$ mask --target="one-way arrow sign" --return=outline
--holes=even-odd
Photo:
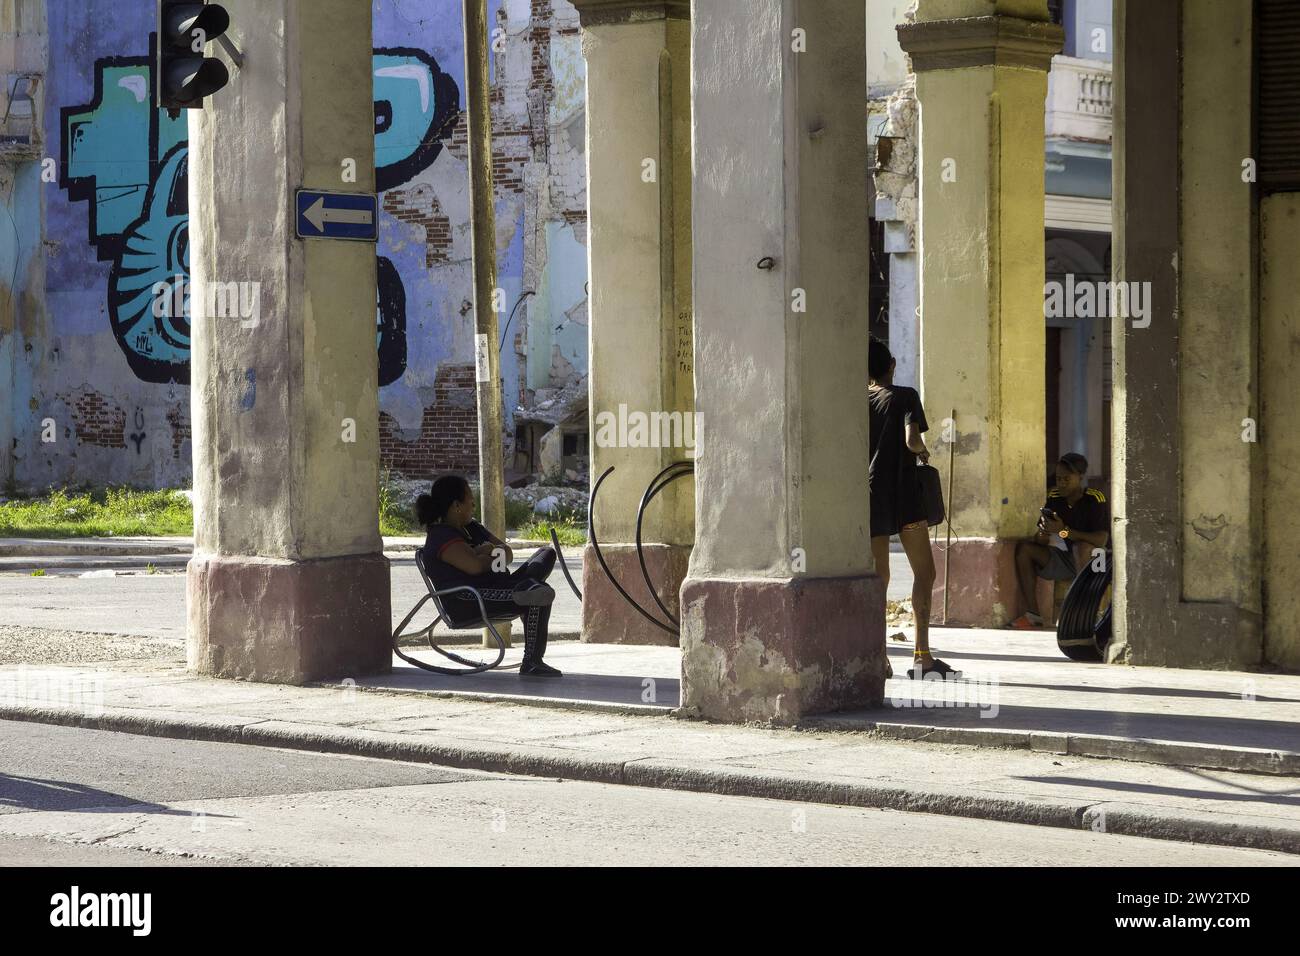
[[[297,203],[297,234],[299,238],[323,238],[377,241],[377,198],[372,194],[340,193],[304,190],[299,190],[296,195]]]

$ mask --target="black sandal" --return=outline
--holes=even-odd
[[[922,679],[934,672],[944,679],[960,679],[963,673],[955,669],[938,658],[929,658],[928,660],[920,659],[914,659],[913,664],[907,671],[909,679]]]

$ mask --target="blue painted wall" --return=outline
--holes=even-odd
[[[32,414],[17,416],[16,478],[24,486],[108,481],[147,485],[179,484],[188,479],[189,328],[183,316],[155,321],[151,307],[153,284],[188,272],[188,219],[185,189],[187,117],[172,120],[154,107],[148,44],[155,13],[154,0],[48,0],[49,60],[45,92],[46,150],[58,160],[58,183],[31,184],[45,202],[11,205],[19,234],[45,238],[44,309],[27,386]],[[473,362],[472,276],[463,131],[456,128],[465,80],[460,0],[373,0],[377,178],[381,194],[376,345],[379,354],[382,422],[391,441],[415,449],[429,433],[447,402],[446,373]],[[585,246],[572,240],[558,246],[522,181],[544,123],[529,128],[528,92],[538,84],[525,45],[536,42],[529,0],[489,0],[489,24],[504,31],[503,55],[493,54],[494,79],[503,94],[494,108],[495,144],[505,183],[497,183],[498,271],[507,314],[526,287],[558,285],[563,294],[545,298],[549,310],[585,312]],[[508,429],[524,389],[550,383],[507,343],[502,355]],[[565,0],[554,0],[563,44],[576,51],[576,18]],[[528,302],[509,333],[541,326]],[[49,416],[59,423],[58,442],[40,442],[40,421]],[[585,328],[580,350],[571,331],[563,346],[585,370]],[[14,259],[0,236],[0,265]],[[528,246],[533,233],[543,237],[538,248]]]

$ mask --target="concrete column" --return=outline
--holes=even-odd
[[[386,671],[391,666],[389,572],[377,526],[378,474],[377,354],[375,347],[375,251],[369,242],[295,239],[295,191],[300,187],[365,193],[374,190],[371,5],[348,0],[225,0],[234,24],[232,38],[245,54],[244,66],[201,112],[191,112],[189,183],[193,329],[192,388],[196,550],[188,571],[188,664],[198,673],[292,684]],[[208,289],[216,283],[244,283],[261,308],[256,324],[213,314]],[[356,182],[345,184],[341,174],[348,159],[355,162]]]
[[[1259,414],[1251,407],[1256,378],[1251,187],[1241,179],[1242,142],[1250,142],[1251,24],[1241,10],[1204,0],[1117,0],[1115,21],[1114,280],[1143,285],[1148,308],[1140,327],[1122,313],[1114,316],[1113,487],[1115,570],[1112,658],[1145,665],[1242,668],[1260,662],[1258,491],[1255,483],[1257,446],[1242,441],[1244,419]],[[1276,394],[1266,367],[1262,392],[1266,411]],[[1214,560],[1207,541],[1219,540]]]
[[[1263,434],[1261,443],[1266,456],[1266,481],[1263,502],[1264,571],[1263,584],[1267,597],[1263,652],[1264,660],[1293,672],[1300,671],[1300,582],[1300,550],[1294,546],[1300,531],[1300,516],[1287,506],[1300,492],[1300,477],[1294,465],[1300,458],[1300,437],[1291,425],[1300,413],[1300,398],[1294,384],[1294,370],[1300,354],[1300,273],[1292,265],[1300,252],[1300,192],[1278,192],[1261,202],[1260,253],[1262,262],[1261,325]]]
[[[694,455],[693,382],[691,277],[690,4],[682,0],[574,0],[583,26],[583,51],[587,66],[587,136],[590,304],[589,345],[592,481],[612,465],[616,470],[602,486],[594,518],[603,556],[620,583],[647,609],[662,618],[644,581],[634,545],[637,507],[650,480],[667,465]],[[648,506],[642,536],[648,571],[660,599],[676,617],[678,593],[694,537],[694,505],[689,477],[676,482]],[[584,558],[583,641],[676,645],[676,635],[656,627],[634,611],[614,589],[588,544]]]
[[[931,427],[932,462],[947,479],[950,455],[956,454],[950,497],[954,536],[950,554],[937,553],[936,621],[943,604],[944,566],[948,568],[948,623],[996,627],[1021,612],[1014,563],[1015,541],[1031,535],[1046,491],[1043,285],[1044,277],[1044,113],[1050,57],[1062,47],[1063,31],[1049,22],[1045,0],[920,0],[915,21],[897,27],[902,48],[910,55],[921,112],[919,170],[920,388]],[[943,425],[955,409],[954,427]]]
[[[719,720],[795,721],[806,714],[881,703],[885,668],[883,588],[873,572],[869,546],[867,377],[868,215],[867,131],[860,91],[864,74],[865,16],[861,0],[713,0],[693,10],[694,209],[696,326],[696,405],[705,423],[696,479],[697,540],[682,593],[683,705],[688,712]]]

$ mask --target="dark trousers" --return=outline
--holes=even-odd
[[[527,580],[533,580],[543,584],[552,572],[557,560],[557,555],[554,549],[550,547],[541,547],[509,576],[518,583]]]
[[[552,571],[557,559],[556,552],[550,546],[539,549],[519,567],[507,575],[497,575],[500,580],[492,582],[498,586],[478,587],[488,618],[495,620],[521,618],[524,624],[525,644],[525,660],[531,662],[541,660],[547,646],[550,605],[520,606],[512,600],[515,588],[527,581],[544,583]],[[449,598],[448,604],[454,603],[456,620],[472,619],[473,623],[477,623],[478,606],[469,595],[462,595],[457,599]]]

